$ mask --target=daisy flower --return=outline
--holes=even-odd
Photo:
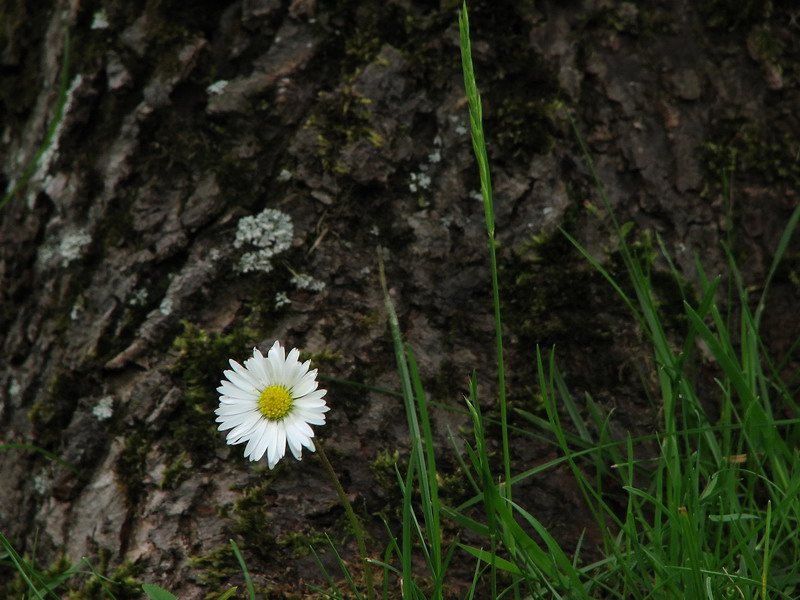
[[[285,454],[287,445],[296,459],[301,460],[302,447],[315,452],[314,433],[310,425],[324,425],[329,408],[323,398],[327,390],[317,389],[316,370],[309,370],[310,361],[299,363],[299,350],[293,348],[287,356],[284,348],[276,340],[265,358],[255,347],[252,358],[245,361],[243,366],[231,359],[230,364],[233,370],[226,370],[217,390],[220,395],[220,405],[215,411],[220,430],[228,430],[227,443],[231,445],[247,442],[244,453],[251,461],[258,461],[266,454],[268,465],[271,470]]]

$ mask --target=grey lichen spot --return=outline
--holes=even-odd
[[[270,272],[273,268],[271,261],[274,256],[284,251],[290,247],[294,233],[293,226],[290,216],[280,211],[268,208],[255,216],[242,217],[238,224],[234,247],[238,249],[245,248],[253,248],[241,256],[238,267],[241,274],[255,271]]]
[[[34,488],[37,493],[42,496],[46,495],[49,489],[49,484],[46,477],[38,473],[33,479],[34,483]]]
[[[419,166],[419,171],[415,173],[410,174],[409,190],[413,193],[430,189],[432,183],[432,179],[430,173],[432,166],[441,162],[442,158],[441,150],[442,140],[440,136],[436,135],[433,141],[434,147],[433,151],[428,154],[427,160],[422,162]]]
[[[460,117],[456,115],[450,115],[449,120],[451,124],[455,129],[455,133],[459,136],[465,136],[469,131],[466,125],[465,120]]]
[[[429,189],[432,181],[430,176],[425,173],[421,171],[418,173],[411,173],[410,177],[411,179],[411,183],[409,183],[409,189],[412,193],[416,193],[420,188],[425,190]]]
[[[109,28],[109,23],[107,15],[105,9],[101,9],[94,13],[92,22],[91,27],[92,30],[100,30]]]
[[[128,301],[128,305],[137,307],[146,305],[148,295],[148,290],[145,288],[139,288],[132,293]]]
[[[11,399],[17,399],[21,391],[21,387],[19,383],[16,379],[12,378],[8,385],[8,394]]]
[[[85,309],[85,298],[82,296],[80,296],[75,303],[70,313],[70,320],[74,321],[78,320]]]
[[[107,396],[100,399],[96,406],[92,410],[92,414],[100,421],[107,420],[113,416],[113,397]]]
[[[317,279],[307,274],[295,274],[291,281],[294,286],[299,289],[314,292],[320,292],[325,289],[326,285],[323,281]]]
[[[291,301],[285,292],[278,292],[275,296],[274,305],[275,309],[279,309],[291,303]]]
[[[41,265],[45,267],[56,266],[65,267],[82,256],[85,248],[91,241],[91,236],[86,232],[82,230],[78,230],[64,235],[56,244],[51,243],[46,245],[40,250],[39,259]]]
[[[165,296],[161,303],[159,307],[160,312],[165,316],[169,316],[172,312],[174,307],[173,306],[173,301],[171,297]]]
[[[65,237],[61,242],[59,247],[62,265],[66,265],[80,257],[83,249],[86,246],[91,242],[91,238],[85,231],[80,231]]]
[[[206,92],[210,95],[221,95],[227,87],[229,83],[227,80],[218,80],[210,85],[206,88]]]

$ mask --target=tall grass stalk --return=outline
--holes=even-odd
[[[402,488],[404,495],[402,560],[405,586],[411,586],[411,553],[412,533],[418,540],[433,583],[431,598],[441,598],[445,571],[445,558],[442,552],[440,509],[435,451],[426,398],[413,351],[403,343],[398,320],[389,294],[380,248],[378,254],[379,276],[391,333],[411,439],[412,449],[405,484]],[[420,527],[411,505],[413,474],[417,468],[424,528]]]
[[[463,73],[469,109],[471,138],[480,176],[481,190],[489,248],[494,316],[496,336],[496,355],[498,374],[498,392],[501,420],[501,432],[505,481],[504,491],[508,498],[512,497],[507,408],[504,362],[504,349],[496,252],[495,224],[491,178],[482,121],[482,106],[473,67],[469,29],[469,21],[466,1],[464,1],[459,17],[460,43]]]

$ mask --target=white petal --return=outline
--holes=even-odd
[[[294,406],[300,408],[320,411],[323,407],[327,407],[326,401],[319,399],[314,399],[300,398],[294,401]]]
[[[263,457],[264,452],[266,448],[266,441],[265,439],[267,434],[266,421],[262,420],[258,424],[248,442],[244,452],[245,457],[249,457],[251,461],[256,461]]]
[[[254,354],[253,358],[249,359],[245,362],[245,365],[252,374],[259,382],[259,388],[262,389],[270,384],[270,379],[266,370],[265,369],[265,365],[267,361],[259,351],[254,348]]]
[[[295,361],[294,363],[290,363],[290,370],[288,374],[288,379],[287,384],[292,388],[297,387],[303,379],[304,375],[307,374],[310,361],[306,361],[305,363],[301,364]]]
[[[252,418],[250,414],[244,413],[245,414],[233,415],[221,415],[216,417],[215,422],[220,423],[223,430],[232,428],[242,424],[243,423],[252,421]]]
[[[288,420],[284,421],[286,427],[287,439],[287,443],[293,455],[297,460],[301,460],[302,446],[298,433],[294,428],[294,424]]]
[[[281,375],[282,379],[282,384],[288,388],[292,388],[296,379],[296,372],[298,365],[296,358],[298,353],[296,349],[293,349],[286,360],[281,366],[282,371]]]
[[[257,393],[258,387],[257,383],[252,381],[252,377],[248,374],[247,379],[227,369],[224,374],[234,386],[245,392],[253,394]]]
[[[293,416],[286,419],[285,420],[288,429],[290,423],[294,430],[306,437],[310,437],[313,436],[313,431],[306,421]]]
[[[308,403],[296,401],[292,408],[292,414],[300,414],[321,415],[329,411],[330,407],[323,403],[320,405],[320,401],[316,401]]]
[[[266,377],[269,385],[275,385],[280,383],[276,374],[275,362],[269,359],[265,359],[262,364],[264,371]]]
[[[267,420],[266,425],[268,434],[267,441],[267,454],[268,462],[271,469],[277,463],[280,458],[278,451],[278,427],[276,422]]]
[[[226,416],[247,413],[254,413],[253,416],[256,417],[257,403],[253,402],[238,402],[236,403],[221,403],[219,407],[215,410],[215,414],[222,416]]]
[[[247,423],[252,423],[254,419],[252,415],[248,413],[243,414],[219,416],[216,420],[218,422],[223,423],[226,429],[232,428]]]
[[[225,431],[223,430],[231,429],[238,426],[236,423],[231,423],[227,417],[219,416],[214,421],[221,424],[217,427],[219,431]],[[231,431],[227,435],[228,443],[231,443],[230,438],[231,440]]]
[[[241,399],[245,399],[258,398],[254,391],[244,390],[236,386],[229,381],[223,380],[217,390],[219,394]]]
[[[285,455],[286,449],[286,430],[284,425],[282,422],[277,424],[277,449],[279,457],[281,458]]]
[[[268,457],[268,465],[269,469],[273,469],[274,467],[277,463],[279,459],[273,459]]]
[[[285,385],[285,362],[275,353],[270,352],[268,363],[266,368],[271,377],[270,381],[275,385]]]
[[[311,393],[318,388],[318,384],[315,378],[316,376],[316,370],[315,370],[308,373],[299,380],[292,388],[292,395],[295,397],[301,397]]]
[[[230,445],[237,445],[244,442],[248,442],[253,433],[252,429],[243,435],[238,437],[231,436],[230,432],[226,438],[226,442]]]
[[[310,425],[320,426],[325,425],[326,421],[326,416],[323,414],[319,415],[310,415],[305,418],[304,421]]]
[[[234,371],[241,377],[248,381],[252,386],[252,387],[259,388],[259,383],[258,378],[245,367],[241,365],[235,361],[229,359],[229,362]]]
[[[258,405],[256,401],[250,400],[244,400],[222,396],[220,399],[220,406],[230,407],[233,406],[250,406],[255,411]]]
[[[263,457],[267,450],[270,439],[270,430],[269,432],[268,422],[264,421],[263,423],[262,434],[255,449],[256,450],[255,457],[251,457],[251,460],[259,460]]]
[[[299,365],[296,377],[295,385],[299,385],[305,378],[306,376],[310,376],[316,379],[317,370],[310,370],[310,359]]]
[[[306,399],[311,400],[321,400],[326,394],[328,390],[321,389],[319,390],[315,390],[303,395],[299,395],[295,398],[306,400]]]
[[[318,407],[320,406],[307,406],[295,405],[292,409],[292,415],[299,418],[303,418],[305,421],[309,417],[318,418],[323,416],[330,408],[326,406]]]
[[[254,452],[254,446],[256,445],[258,438],[260,438],[261,433],[257,428],[247,440],[247,443],[244,450],[244,457],[253,460]]]
[[[298,363],[299,361],[299,351],[297,348],[293,348],[289,353],[286,359],[286,363],[289,364]]]
[[[273,345],[270,349],[268,353],[268,358],[272,361],[277,362],[284,363],[286,359],[285,355],[285,351],[282,345],[276,340]]]
[[[237,444],[249,439],[252,433],[258,425],[261,419],[254,419],[251,421],[245,422],[234,427],[228,434],[227,439],[228,443],[232,445]],[[226,429],[229,427],[224,427],[224,422],[220,427],[220,429]]]
[[[325,425],[326,418],[324,414],[309,413],[298,411],[292,414],[310,425]]]

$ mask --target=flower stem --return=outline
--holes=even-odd
[[[346,495],[341,483],[325,453],[320,440],[315,440],[316,452],[331,480],[348,517],[352,529],[355,535],[362,561],[367,588],[368,600],[374,600],[375,596],[371,570],[367,554],[363,528],[361,523],[354,511],[350,502]]]

